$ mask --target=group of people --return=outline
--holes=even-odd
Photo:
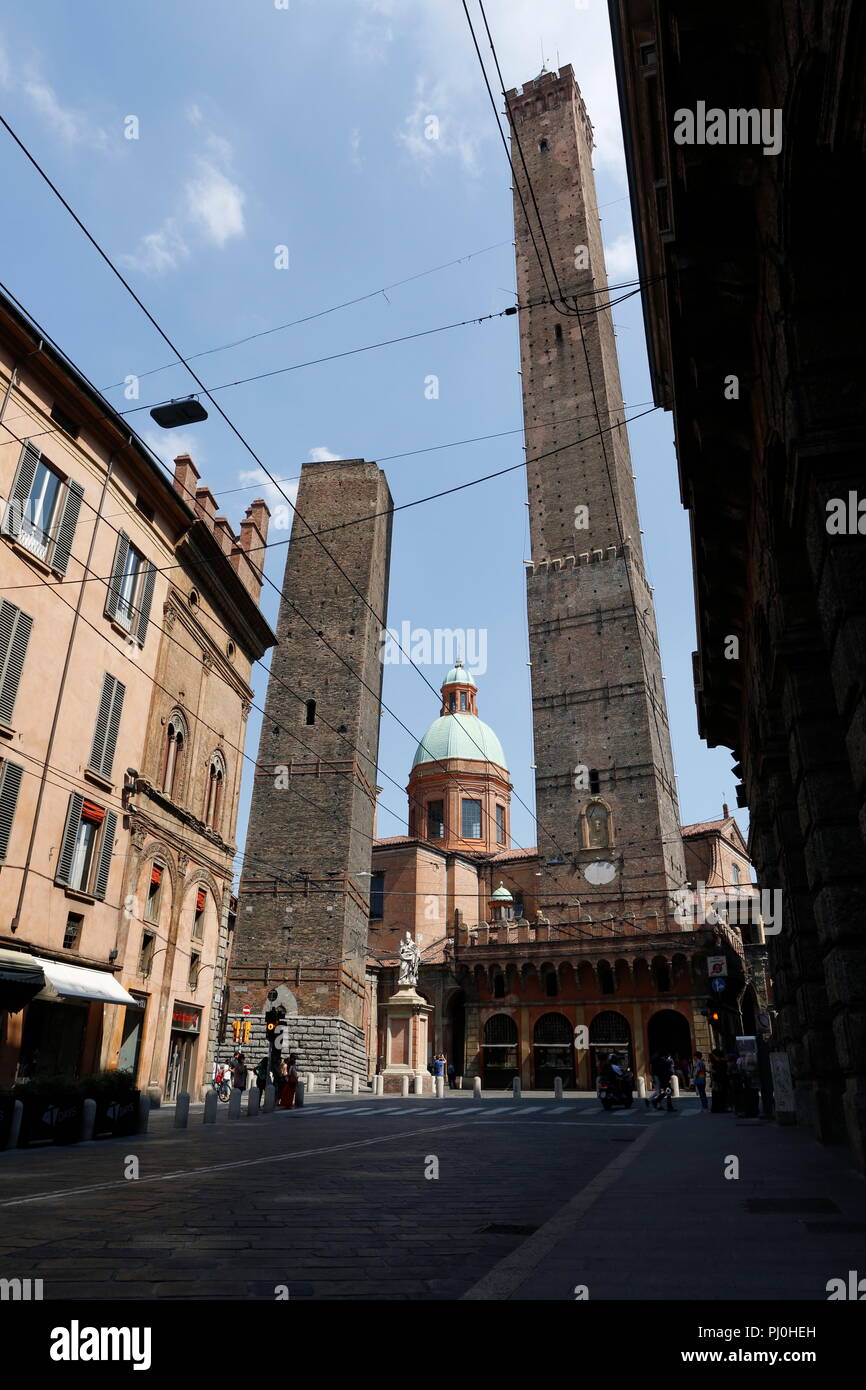
[[[736,1107],[737,1098],[750,1083],[745,1057],[734,1054],[727,1055],[718,1047],[710,1051],[709,1058],[705,1059],[701,1051],[696,1051],[691,1066],[675,1060],[669,1053],[658,1053],[650,1060],[655,1091],[650,1100],[654,1109],[659,1109],[663,1099],[667,1101],[667,1109],[673,1110],[671,1078],[676,1074],[684,1085],[686,1075],[700,1100],[703,1109],[709,1109],[714,1113],[722,1113]],[[711,1087],[710,1102],[707,1097],[708,1080]]]
[[[428,1065],[428,1070],[435,1079],[439,1077],[447,1077],[449,1088],[456,1089],[456,1068],[453,1062],[448,1062],[444,1051],[434,1056]]]
[[[265,1055],[254,1068],[254,1079],[261,1098],[270,1080],[274,1086],[277,1106],[285,1109],[294,1108],[299,1078],[296,1053],[292,1053],[280,1060],[272,1067],[271,1060]],[[216,1063],[214,1073],[214,1083],[218,1090],[222,1083],[228,1083],[235,1090],[246,1091],[250,1072],[244,1052],[236,1052],[228,1063]]]

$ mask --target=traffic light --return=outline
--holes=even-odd
[[[702,1011],[707,1019],[708,1023],[712,1025],[719,1025],[720,1019],[719,1007],[715,999],[708,1001],[706,1009]]]
[[[279,1016],[276,1009],[271,1008],[265,1013],[266,1032],[269,1040],[273,1040],[277,1027]]]

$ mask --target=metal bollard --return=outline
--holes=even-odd
[[[480,1077],[475,1077],[473,1081],[473,1100],[482,1100],[482,1086]]]
[[[86,1143],[92,1141],[95,1123],[97,1106],[95,1100],[91,1099],[84,1099],[83,1108],[80,1142]]]
[[[563,1096],[563,1083],[561,1077],[556,1077],[554,1081],[554,1096],[555,1100],[562,1100]]]
[[[513,1097],[515,1100],[521,1098],[521,1085],[519,1077],[515,1077],[513,1080]]]
[[[305,1098],[305,1084],[303,1081],[299,1080],[296,1090],[294,1105],[295,1109],[303,1107]]]
[[[146,1094],[140,1094],[139,1098],[137,1127],[136,1132],[139,1134],[146,1134],[148,1129],[149,1117],[151,1106],[151,1102],[150,1097]]]
[[[332,1073],[329,1076],[329,1094],[334,1095],[336,1094],[337,1086],[337,1078],[336,1074]]]
[[[352,1095],[356,1097],[359,1093],[359,1077],[357,1074],[352,1077]]]
[[[263,1113],[270,1113],[275,1109],[276,1092],[273,1083],[268,1083],[265,1088],[263,1108]]]
[[[177,1098],[174,1116],[174,1128],[186,1128],[188,1124],[190,1101],[190,1096],[188,1092],[183,1092]]]
[[[203,1121],[204,1124],[215,1124],[216,1120],[218,1104],[218,1095],[216,1091],[211,1089],[205,1097]]]
[[[247,1109],[247,1115],[251,1117],[259,1114],[260,1110],[261,1096],[258,1087],[254,1087],[249,1091]]]
[[[404,1097],[408,1097],[409,1093],[409,1075],[404,1075],[401,1080],[401,1095]]]
[[[241,1102],[243,1092],[238,1088],[233,1087],[230,1096],[228,1110],[228,1117],[230,1121],[239,1120],[241,1113]]]

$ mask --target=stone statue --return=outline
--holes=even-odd
[[[407,930],[399,946],[400,967],[398,979],[398,986],[417,986],[421,957],[421,951]]]

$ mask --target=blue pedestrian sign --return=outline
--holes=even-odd
[[[724,991],[726,986],[726,980],[722,978],[712,978],[710,983],[715,992],[720,993]]]

